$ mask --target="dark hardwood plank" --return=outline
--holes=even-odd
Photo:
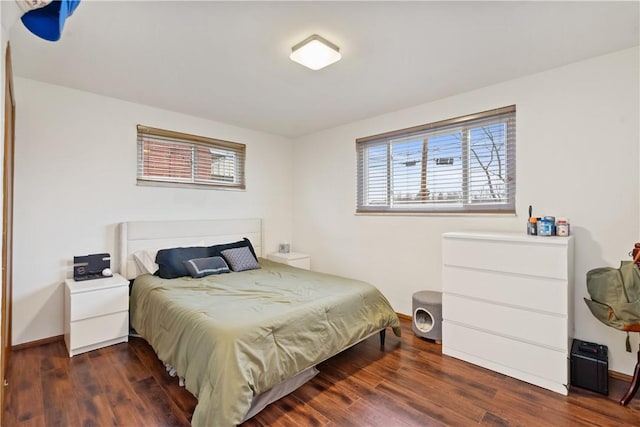
[[[136,357],[141,363],[150,377],[144,379],[147,380],[151,379],[156,383],[160,385],[171,401],[179,410],[182,418],[190,421],[197,402],[196,398],[183,387],[179,387],[179,378],[169,376],[162,362],[157,357],[152,348],[143,340],[138,338],[133,338],[129,343],[135,353]]]
[[[144,400],[142,400],[140,395],[136,394],[133,385],[138,381],[142,381],[144,378],[138,380],[135,375],[130,382],[131,375],[129,375],[128,369],[114,369],[115,366],[122,366],[127,365],[120,362],[124,359],[116,356],[122,354],[128,354],[128,347],[111,347],[120,351],[104,352],[101,357],[91,358],[91,364],[96,374],[96,380],[100,387],[113,414],[113,425],[144,425],[148,414],[145,407]],[[125,359],[133,365],[141,365],[130,358]],[[146,374],[145,378],[151,378]]]
[[[635,398],[625,408],[618,403],[630,383],[616,376],[609,380],[610,396],[603,396],[580,388],[572,388],[568,396],[563,396],[441,354],[441,345],[417,337],[412,333],[410,320],[401,318],[403,338],[387,334],[386,345],[381,349],[377,334],[319,365],[320,374],[288,396],[270,405],[253,418],[244,423],[242,427],[272,427],[303,426],[334,427],[357,426],[411,427],[455,425],[520,426],[542,425],[565,426],[640,426],[640,398]],[[197,401],[174,377],[170,377],[150,346],[142,339],[132,338],[128,342],[69,358],[61,340],[18,350],[12,354],[5,410],[5,427],[93,426],[188,426]]]
[[[22,361],[22,374],[19,376],[11,376],[11,368],[9,372],[8,380],[11,387],[8,388],[6,406],[12,408],[12,411],[5,411],[4,421],[6,425],[18,425],[31,426],[44,425],[44,403],[42,399],[43,394],[42,389],[42,383],[38,380],[40,376],[40,366],[39,362],[41,358],[40,349],[35,348],[31,351],[27,352],[20,352],[18,360]],[[12,367],[17,362],[12,361]]]
[[[425,424],[421,421],[416,419],[412,419],[405,414],[399,414],[395,412],[395,408],[387,407],[387,405],[379,405],[364,399],[360,399],[354,403],[350,410],[353,418],[359,422],[359,426],[373,426],[386,427],[390,426],[397,427],[424,427]],[[340,427],[336,425],[335,427]]]
[[[312,387],[302,387],[295,391],[290,395],[297,398],[306,405],[312,408],[320,414],[323,414],[325,419],[342,426],[347,427],[351,426],[358,427],[358,420],[353,417],[350,411],[351,406],[359,397],[356,395],[350,395],[349,390],[338,383],[334,383],[324,378],[318,378],[313,382]]]
[[[44,402],[44,417],[48,425],[57,425],[62,426],[81,425],[80,421],[82,414],[77,400],[71,397],[74,395],[69,378],[68,371],[61,369],[49,369],[40,373],[40,379],[42,383],[42,396],[40,400]]]

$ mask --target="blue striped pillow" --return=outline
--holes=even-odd
[[[184,261],[184,264],[190,275],[194,278],[200,278],[205,276],[230,272],[228,265],[222,257],[216,256],[215,257],[199,258]]]

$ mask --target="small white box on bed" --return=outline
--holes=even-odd
[[[273,253],[268,255],[267,258],[272,261],[289,265],[295,267],[310,270],[310,257],[308,254],[292,252],[287,253]]]
[[[117,273],[111,277],[79,282],[69,278],[65,282],[65,328],[64,339],[70,357],[85,352],[122,342],[128,342],[129,322],[129,281]]]

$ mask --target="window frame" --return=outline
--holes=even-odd
[[[516,174],[515,156],[516,142],[516,105],[503,107],[454,118],[397,130],[356,139],[356,214],[515,214]],[[394,160],[391,155],[393,144],[399,145],[401,140],[420,137],[427,139],[432,138],[439,134],[445,134],[449,131],[453,134],[455,129],[466,129],[467,135],[460,138],[460,153],[461,157],[460,176],[462,184],[462,195],[457,204],[444,204],[432,203],[424,199],[420,202],[395,205],[394,197],[393,174]],[[468,137],[472,129],[481,128],[483,123],[499,122],[505,124],[504,155],[501,159],[504,163],[504,184],[506,196],[502,203],[485,203],[473,201],[469,183],[474,183],[471,173],[471,141]],[[380,192],[385,193],[386,203],[372,204],[368,198],[370,194],[368,155],[367,149],[378,146],[387,146],[385,164],[387,171],[377,178],[380,185],[386,183],[386,189],[382,186]],[[428,197],[428,190],[426,182],[426,173],[421,170],[419,191],[415,193],[416,197]],[[422,163],[427,161],[428,143],[423,141]],[[482,167],[475,167],[476,171]]]
[[[246,190],[245,166],[246,160],[246,145],[239,143],[162,129],[137,124],[137,184],[144,186],[158,186]],[[167,150],[182,150],[186,152],[190,151],[190,165],[191,177],[170,176],[171,170],[167,169],[167,173],[163,175],[149,174],[145,170],[148,160],[144,145],[146,141],[161,144],[167,144]],[[207,179],[198,176],[203,167],[198,165],[198,149],[204,149],[211,151],[213,160],[213,152],[229,153],[234,157],[233,164],[233,175],[229,176],[221,175],[216,176],[213,172],[213,164],[207,166],[211,169],[211,178]],[[182,170],[172,170],[178,174],[184,173],[186,169],[183,164]]]

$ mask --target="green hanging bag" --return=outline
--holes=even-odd
[[[585,298],[585,302],[594,316],[608,326],[627,332],[640,332],[640,271],[633,261],[622,261],[619,268],[607,267],[593,269],[587,272],[587,290],[592,300]],[[627,351],[631,351],[628,336],[627,337]]]

